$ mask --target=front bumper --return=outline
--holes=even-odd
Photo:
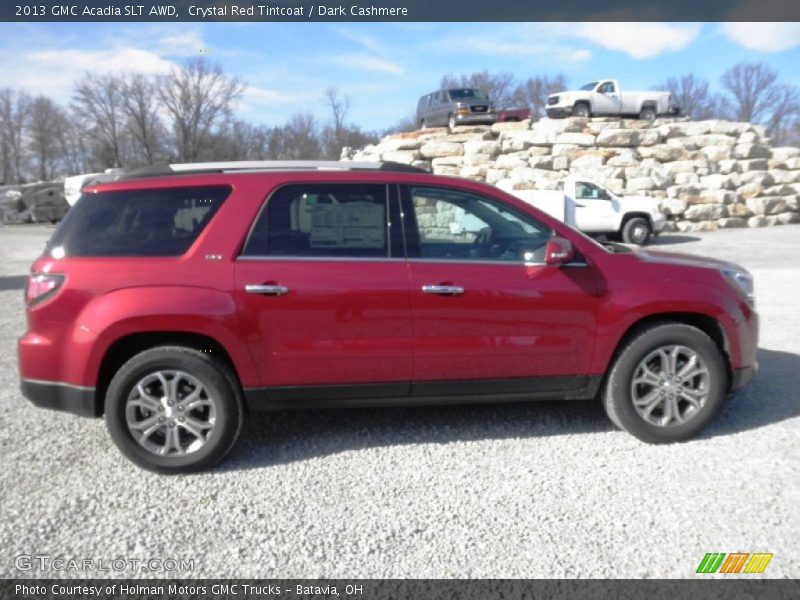
[[[491,124],[495,123],[497,118],[496,113],[471,113],[467,114],[455,114],[455,119],[458,124]]]
[[[572,113],[572,107],[562,106],[554,106],[546,108],[546,113],[549,118],[562,118],[570,116]]]
[[[20,387],[23,395],[37,407],[46,408],[68,412],[79,415],[92,417],[97,416],[95,408],[95,388],[80,387],[65,383],[25,379],[21,379]]]
[[[730,392],[733,392],[742,388],[750,382],[755,376],[758,370],[758,364],[756,361],[754,365],[733,370],[730,388]]]

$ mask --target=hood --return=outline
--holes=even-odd
[[[637,248],[632,250],[636,257],[643,261],[656,263],[718,270],[723,269],[733,269],[747,273],[747,270],[735,263],[718,259],[708,257],[679,253]]]
[[[621,204],[630,210],[640,209],[652,212],[658,212],[660,209],[660,199],[647,196],[623,195],[618,197]]]

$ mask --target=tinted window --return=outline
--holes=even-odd
[[[85,194],[67,214],[48,244],[47,251],[54,256],[177,256],[186,252],[208,223],[230,192],[230,187],[195,187],[132,191],[104,192]]]
[[[544,257],[544,246],[553,233],[551,229],[529,216],[501,203],[479,195],[443,188],[409,187],[408,198],[412,206],[416,230],[410,237],[418,246],[418,251],[413,253],[424,259],[480,260],[522,262],[542,262]]]
[[[387,185],[375,184],[309,184],[282,187],[270,197],[255,224],[242,254],[249,256],[337,257],[388,257],[390,252],[387,233]]]
[[[483,94],[479,90],[475,89],[454,89],[449,91],[450,99],[454,100],[471,99],[482,98]]]
[[[597,85],[598,82],[594,81],[596,82],[591,82],[586,84],[580,88],[580,90],[587,91],[595,90],[594,89]]]

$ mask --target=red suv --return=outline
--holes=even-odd
[[[169,472],[205,469],[232,448],[247,411],[315,407],[553,399],[600,399],[613,423],[647,442],[673,442],[694,436],[712,419],[728,393],[744,385],[756,372],[757,325],[751,276],[741,267],[716,260],[602,245],[498,189],[472,181],[434,176],[409,166],[386,163],[221,163],[185,165],[139,172],[86,189],[32,267],[26,294],[29,331],[18,341],[22,392],[36,405],[105,418],[113,440],[127,457],[144,468]]]

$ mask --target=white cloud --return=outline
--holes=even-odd
[[[382,52],[385,48],[382,42],[374,37],[363,32],[354,29],[342,27],[334,27],[333,29],[342,36],[366,49],[376,52]]]
[[[121,47],[101,50],[49,49],[21,53],[0,71],[0,86],[21,87],[32,93],[48,95],[61,102],[67,102],[72,94],[74,82],[86,72],[98,74],[112,73],[116,74],[127,71],[134,70],[150,74],[166,73],[174,64],[155,53],[131,47]]]
[[[620,51],[636,59],[652,58],[666,52],[673,52],[685,48],[698,36],[701,28],[699,24],[674,24],[651,22],[644,23],[624,22],[595,22],[570,25],[570,30],[573,36],[585,39],[610,50]]]
[[[792,49],[800,46],[800,22],[726,22],[721,27],[722,31],[726,37],[748,49],[763,52],[778,52]]]
[[[339,67],[344,67],[352,69],[384,73],[399,76],[404,74],[403,68],[393,62],[374,56],[363,54],[348,54],[335,56],[331,58],[331,62]]]
[[[541,60],[544,57],[556,58],[561,61],[572,63],[582,62],[593,56],[589,50],[556,44],[531,43],[520,39],[509,41],[504,41],[483,37],[474,37],[464,40],[459,40],[458,44],[463,48],[489,55],[515,56]]]

